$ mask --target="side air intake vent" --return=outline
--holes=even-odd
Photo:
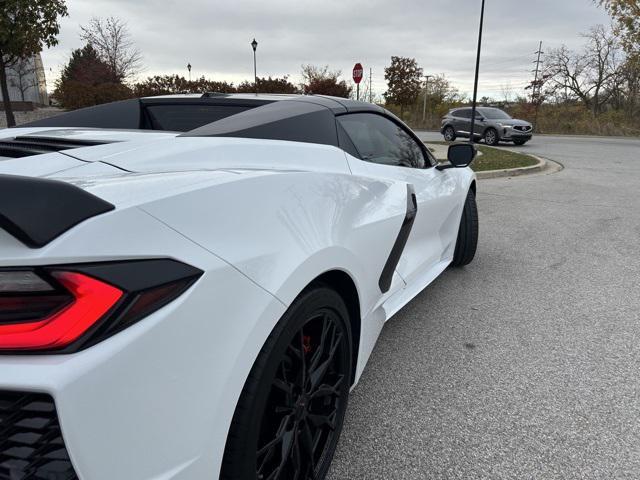
[[[40,137],[19,136],[12,139],[0,139],[0,156],[5,157],[16,158],[42,154],[64,150],[84,147],[104,144],[109,142],[80,140]]]
[[[77,480],[77,476],[71,463],[63,438],[53,399],[49,395],[0,391],[0,480]]]

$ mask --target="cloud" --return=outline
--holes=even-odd
[[[401,1],[363,0],[274,0],[266,1],[244,0],[229,1],[211,0],[154,1],[96,0],[91,1],[68,0],[70,17],[63,19],[59,45],[42,53],[50,77],[56,76],[72,50],[81,46],[78,28],[93,16],[117,16],[127,21],[134,40],[144,55],[145,75],[171,73],[187,75],[186,64],[193,64],[192,76],[200,75],[237,82],[252,78],[253,60],[250,42],[255,37],[258,42],[257,59],[259,76],[288,74],[297,82],[301,64],[329,65],[349,79],[352,65],[359,60],[367,71],[372,68],[374,90],[379,93],[385,91],[384,68],[392,55],[415,57],[427,74],[444,73],[463,91],[471,92],[480,6],[480,0],[405,0]],[[533,53],[542,39],[544,49],[563,44],[575,47],[582,43],[579,33],[598,23],[608,23],[608,17],[588,0],[489,0],[486,7],[480,82],[480,94],[500,96],[503,85],[510,84],[514,91],[521,89],[531,77]]]

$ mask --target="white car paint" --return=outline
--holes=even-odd
[[[0,161],[0,173],[46,177],[72,183],[116,205],[116,210],[84,221],[41,249],[30,249],[0,229],[0,266],[46,265],[123,259],[171,257],[199,268],[206,273],[181,297],[124,331],[84,351],[70,355],[0,356],[0,389],[46,392],[55,398],[67,447],[81,480],[193,480],[213,477],[220,469],[226,437],[239,395],[259,350],[283,313],[305,286],[324,272],[338,269],[348,274],[358,290],[362,324],[355,380],[360,376],[384,323],[450,264],[465,196],[475,178],[471,169],[422,170],[370,164],[352,157],[336,147],[293,142],[228,138],[180,138],[168,133],[29,128],[0,131],[0,136],[56,134],[68,138],[101,136],[115,143],[17,159]],[[406,213],[408,183],[414,186],[419,203],[415,225],[388,292],[381,293],[378,280]]]

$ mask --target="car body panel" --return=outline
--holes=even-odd
[[[475,176],[469,168],[438,170],[375,165],[354,157],[336,146],[278,140],[225,137],[190,137],[164,132],[35,127],[0,131],[0,138],[29,136],[70,141],[100,140],[101,145],[79,146],[47,154],[0,160],[0,174],[40,177],[71,184],[112,204],[116,208],[75,225],[41,248],[30,248],[0,228],[0,268],[56,265],[152,258],[170,258],[203,270],[203,275],[183,295],[132,326],[85,350],[63,355],[0,355],[0,389],[49,393],[54,397],[67,449],[80,480],[192,480],[216,476],[220,470],[227,434],[243,385],[270,332],[294,300],[314,279],[332,270],[347,275],[356,288],[360,314],[354,384],[359,379],[385,322],[440,274],[451,261],[464,201]],[[388,290],[383,292],[378,282],[406,217],[410,190],[414,189],[418,203],[416,218]],[[338,111],[359,111],[358,104],[328,99],[319,101]]]

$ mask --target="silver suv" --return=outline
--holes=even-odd
[[[478,140],[483,139],[487,145],[497,145],[500,141],[511,142],[517,145],[523,145],[532,138],[532,124],[526,121],[512,118],[505,112],[497,108],[487,107],[477,107],[474,129],[474,138]],[[459,137],[470,137],[471,115],[472,110],[469,106],[451,110],[442,118],[441,131],[446,141],[452,141]]]

